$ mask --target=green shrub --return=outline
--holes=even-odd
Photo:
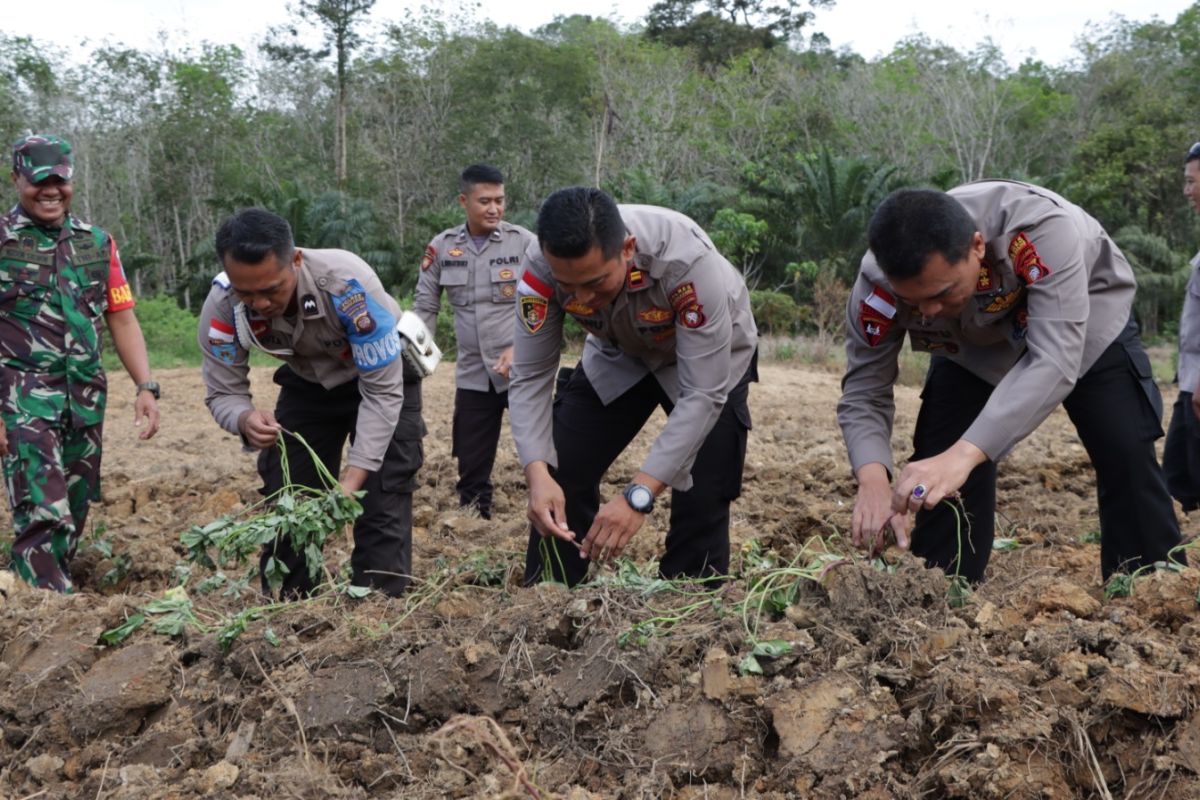
[[[791,296],[779,292],[766,290],[753,290],[750,297],[753,316],[761,334],[786,336],[796,333],[806,315]]]
[[[172,297],[168,296],[140,297],[134,310],[145,338],[151,369],[199,365],[201,356],[197,343],[197,332],[198,318],[180,307]],[[109,334],[105,328],[103,347],[103,364],[107,370],[121,369],[121,363]]]

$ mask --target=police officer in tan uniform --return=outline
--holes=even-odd
[[[198,338],[202,353],[207,405],[219,425],[261,452],[257,463],[266,497],[274,494],[283,484],[277,440],[281,431],[298,433],[311,445],[330,472],[338,476],[343,445],[350,436],[347,467],[339,482],[346,493],[364,489],[363,512],[353,527],[352,583],[398,596],[408,585],[411,573],[411,518],[414,478],[423,461],[420,381],[404,360],[396,327],[400,309],[368,264],[346,250],[295,249],[287,221],[263,209],[247,209],[226,220],[217,231],[216,248],[225,270],[214,282],[201,313]],[[254,406],[250,390],[248,355],[251,346],[283,360],[273,379],[281,387],[274,412]],[[263,592],[270,592],[265,572],[269,559],[278,559],[289,569],[281,590],[285,598],[313,590],[304,555],[282,541],[263,549]],[[322,488],[317,470],[303,447],[285,440],[292,483]]]
[[[511,394],[512,429],[529,487],[529,516],[533,525],[527,553],[525,581],[532,583],[547,575],[573,585],[585,578],[588,561],[618,557],[653,509],[655,498],[669,486],[673,489],[670,522],[659,572],[666,577],[725,575],[729,565],[729,505],[739,495],[750,418],[747,403],[749,381],[756,380],[756,329],[744,280],[691,218],[663,208],[632,205],[620,206],[598,189],[575,187],[554,192],[544,203],[538,217],[538,243],[531,247],[520,287]],[[600,505],[599,482],[605,471],[639,431],[657,406],[667,411],[667,421],[644,463],[621,494]],[[552,402],[564,317],[570,313],[588,332],[582,358]]]
[[[1163,457],[1163,466],[1170,492],[1180,502],[1185,513],[1200,508],[1200,252],[1192,258],[1179,325],[1179,346],[1177,380],[1179,392],[1168,429]],[[1184,194],[1195,212],[1200,212],[1200,141],[1187,151],[1184,168]]]
[[[1136,284],[1131,266],[1095,219],[1053,192],[1016,181],[979,181],[949,191],[902,190],[890,195],[875,212],[869,227],[870,252],[865,256],[848,305],[847,365],[838,415],[859,487],[852,522],[853,540],[875,549],[889,524],[902,548],[909,544],[908,513],[917,512],[910,546],[929,563],[977,582],[983,577],[993,543],[996,463],[1062,403],[1076,428],[1096,470],[1101,534],[1101,566],[1104,577],[1164,560],[1181,537],[1153,446],[1161,431],[1161,400],[1130,312]],[[915,432],[913,457],[890,486],[893,395],[898,356],[906,333],[914,349],[932,353]],[[959,491],[967,517],[960,530],[955,510],[942,501]]]
[[[459,479],[456,487],[462,507],[474,506],[486,520],[491,516],[493,493],[492,473],[504,411],[508,404],[509,368],[512,360],[513,310],[526,247],[536,238],[527,229],[503,221],[505,200],[503,175],[495,167],[478,164],[466,168],[461,174],[459,202],[466,212],[466,223],[442,232],[426,248],[414,297],[414,308],[431,331],[435,331],[442,290],[446,292],[454,315],[457,350],[455,375],[456,391],[452,430],[452,453],[458,459]]]

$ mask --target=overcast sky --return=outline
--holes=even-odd
[[[914,3],[877,0],[839,0],[832,9],[819,10],[811,30],[825,33],[835,48],[846,46],[870,58],[890,51],[897,40],[919,32],[965,52],[989,36],[1003,48],[1014,65],[1029,55],[1057,65],[1074,57],[1073,43],[1091,23],[1107,21],[1114,13],[1136,21],[1157,18],[1170,22],[1191,3],[1186,0],[1007,0],[920,0]],[[145,49],[164,36],[172,47],[204,41],[252,46],[270,26],[288,19],[285,0],[55,0],[52,14],[5,13],[0,28],[7,35],[26,35],[82,53],[81,42],[110,40]],[[491,1],[477,10],[477,16],[526,30],[534,29],[558,16],[578,13],[609,17],[624,23],[638,22],[653,0],[520,0],[516,2]],[[397,20],[426,4],[416,0],[378,0],[371,16],[374,21]],[[457,12],[467,4],[433,0],[432,6]]]

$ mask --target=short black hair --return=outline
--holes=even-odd
[[[890,194],[874,212],[868,227],[868,243],[877,263],[889,278],[904,279],[918,276],[931,255],[940,254],[949,264],[956,264],[968,255],[977,226],[975,221],[963,205],[947,193],[929,189],[901,189]]]
[[[544,251],[561,258],[578,258],[589,252],[593,246],[599,246],[605,261],[618,257],[624,243],[627,230],[614,200],[600,189],[576,186],[558,190],[549,196],[542,205],[537,218],[537,232],[539,244]]]
[[[489,184],[504,185],[504,176],[499,169],[487,164],[474,164],[465,168],[460,175],[459,187],[462,194],[468,194],[473,187],[478,184]]]
[[[215,242],[218,258],[223,263],[227,254],[240,263],[255,265],[260,263],[273,252],[281,265],[289,264],[294,254],[294,243],[292,231],[288,222],[280,216],[262,208],[248,208],[239,211],[222,222],[216,233]]]

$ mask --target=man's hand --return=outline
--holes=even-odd
[[[565,496],[560,485],[550,475],[546,462],[531,462],[525,469],[529,492],[527,516],[534,527],[543,537],[552,536],[577,545],[575,534],[571,532],[566,521]]]
[[[267,449],[275,444],[281,431],[281,427],[274,417],[273,412],[254,409],[244,413],[239,419],[238,428],[242,436],[249,445],[257,449]]]
[[[623,496],[618,496],[611,499],[600,508],[581,546],[581,556],[598,562],[618,558],[628,543],[643,525],[646,515],[632,509]]]
[[[862,466],[857,473],[859,486],[852,517],[851,540],[854,546],[866,549],[874,556],[884,549],[886,531],[891,527],[896,516],[891,509],[892,492],[886,468],[881,463],[873,462]],[[903,550],[910,546],[902,514],[896,542]]]
[[[9,453],[9,447],[6,427],[2,419],[0,422],[0,456],[7,456]]]
[[[347,466],[339,482],[342,492],[348,496],[352,495],[361,489],[370,473],[365,468],[354,466]]]
[[[508,379],[513,357],[513,347],[509,345],[500,355],[492,366],[492,368],[495,372],[503,377]]]
[[[159,427],[159,413],[156,400],[150,391],[141,391],[136,394],[134,408],[135,417],[134,424],[138,429],[146,422],[146,428],[139,433],[140,440],[147,440],[154,436]]]
[[[891,497],[891,509],[894,514],[893,525],[898,541],[902,538],[907,542],[908,514],[924,508],[933,508],[944,499],[955,495],[975,467],[987,460],[986,454],[972,443],[960,439],[948,449],[933,457],[911,462],[901,471]]]

